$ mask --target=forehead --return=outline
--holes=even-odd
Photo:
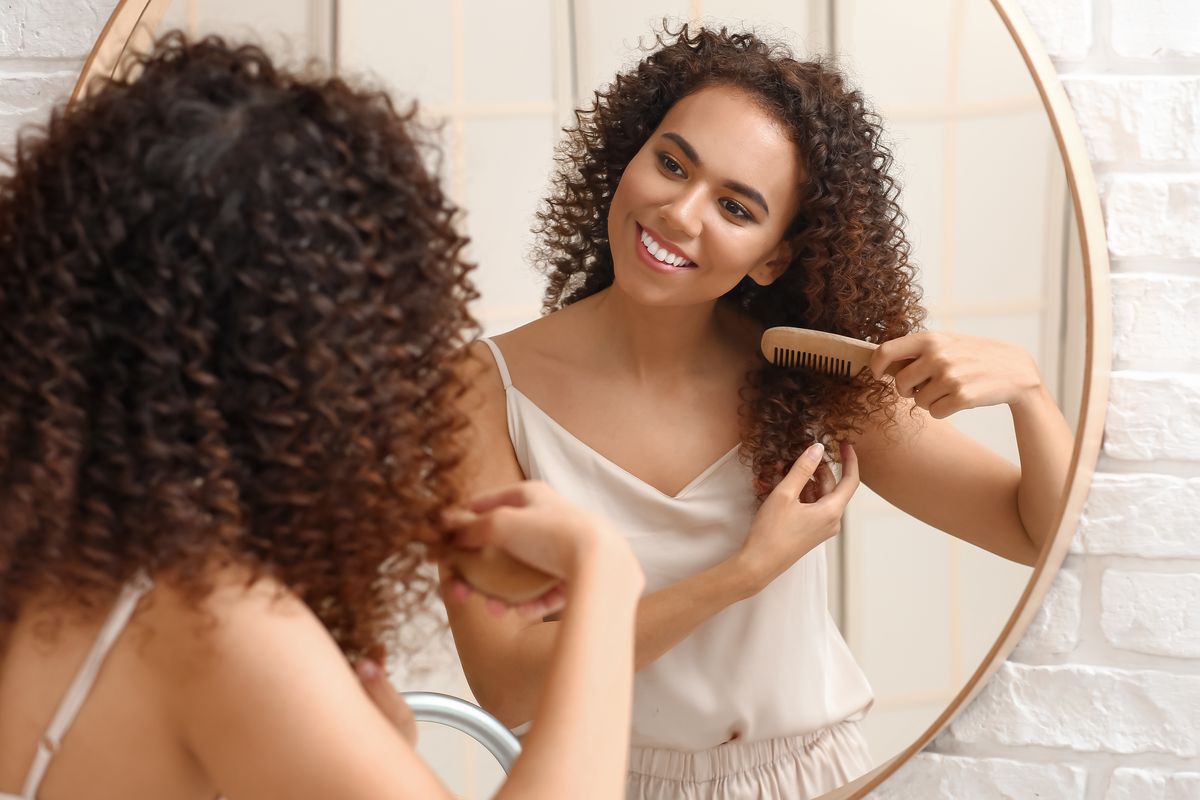
[[[704,88],[684,97],[669,109],[655,133],[655,138],[667,132],[678,133],[691,144],[707,170],[726,180],[734,180],[750,184],[768,196],[778,199],[794,195],[800,182],[801,172],[798,149],[781,123],[755,99],[741,89],[719,85]]]

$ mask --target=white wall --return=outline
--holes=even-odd
[[[1066,567],[1021,648],[979,697],[930,748],[873,795],[877,798],[1051,798],[1067,800],[1181,800],[1200,796],[1200,476],[1200,297],[1200,4],[1193,0],[1022,0],[1022,5],[1057,63],[1087,138],[1103,194],[1113,268],[1114,370],[1106,440],[1096,478]],[[114,0],[0,0],[0,139],[5,150],[21,122],[42,120],[49,106],[65,97]]]

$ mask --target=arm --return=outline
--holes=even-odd
[[[915,359],[897,374],[895,387],[900,397],[894,430],[874,424],[855,443],[861,455],[863,480],[892,504],[940,530],[1014,561],[1033,565],[1054,523],[1065,484],[1073,437],[1063,416],[1050,397],[1030,356],[1007,343],[943,334],[917,334],[880,345],[870,367],[878,375],[894,360]],[[1010,406],[1021,465],[1012,464],[942,420],[963,409],[998,404]]]
[[[300,600],[265,580],[248,589],[235,580],[221,585],[198,614],[176,600],[176,620],[160,627],[150,654],[182,739],[212,783],[231,800],[242,798],[451,799],[450,795],[399,732],[373,704],[331,638]],[[600,545],[580,550],[562,636],[549,665],[547,687],[534,730],[497,799],[612,798],[620,795],[627,755],[629,703],[613,701],[631,695],[631,617],[642,582],[630,556],[619,549]]]
[[[349,800],[385,798],[450,800],[449,793],[391,724],[374,707],[331,637],[300,600],[266,579],[247,589],[242,580],[223,578],[199,610],[190,610],[183,598],[171,600],[165,587],[155,590],[175,619],[157,628],[149,651],[163,680],[163,693],[182,740],[214,787],[229,798],[296,799],[337,797]]]

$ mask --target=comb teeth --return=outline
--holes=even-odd
[[[789,348],[774,347],[774,356],[772,360],[775,365],[788,368],[804,368],[832,375],[844,377],[851,377],[851,362],[847,360],[796,350]]]

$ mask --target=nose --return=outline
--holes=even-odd
[[[663,205],[660,210],[660,215],[665,225],[672,233],[676,233],[688,238],[697,238],[702,230],[701,209],[701,193],[698,187],[691,190],[682,192]]]

